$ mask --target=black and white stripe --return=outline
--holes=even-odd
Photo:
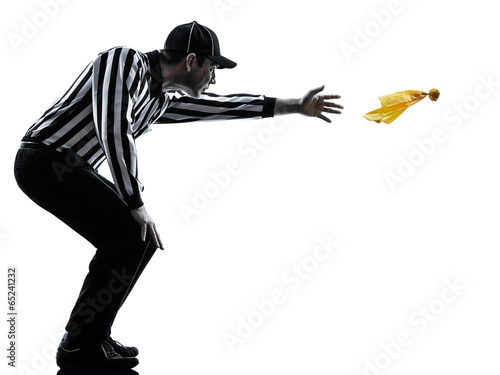
[[[66,93],[53,104],[29,129],[26,136],[58,150],[70,150],[76,153],[96,169],[106,158],[118,191],[132,209],[143,205],[139,193],[144,189],[138,178],[137,152],[134,139],[149,131],[152,123],[174,123],[204,120],[221,120],[269,117],[273,115],[275,99],[259,95],[238,94],[224,96],[206,93],[197,98],[192,98],[180,92],[161,92],[161,74],[158,51],[153,51],[145,54],[126,47],[116,47],[102,53],[86,67]]]
[[[156,123],[167,123],[190,122],[200,120],[206,121],[215,120],[215,121],[248,118],[255,118],[272,116],[274,108],[274,100],[261,95],[237,94],[222,96],[211,93],[204,93],[198,98],[193,98],[177,92],[171,96],[168,108],[161,117],[157,119]]]

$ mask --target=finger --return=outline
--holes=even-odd
[[[154,224],[150,225],[149,226],[149,233],[153,240],[156,246],[157,247],[159,248],[160,246],[157,235],[154,225]]]
[[[156,227],[154,224],[154,229],[157,240],[157,246],[162,250],[164,250],[164,247],[160,237],[159,233],[156,229]]]
[[[331,120],[325,116],[321,114],[317,116],[319,118],[329,123],[331,123]]]
[[[159,233],[157,231],[157,235],[158,241],[160,246],[159,246],[161,250],[164,250],[164,246],[161,240]]]
[[[319,87],[318,87],[314,89],[310,90],[308,94],[313,96],[324,90],[325,86],[324,85]]]
[[[144,243],[146,239],[147,223],[146,225],[145,223],[141,225],[141,238]]]
[[[323,95],[323,98],[328,99],[338,99],[342,97],[339,95]]]
[[[344,107],[342,105],[334,103],[328,102],[324,102],[324,106],[330,107],[341,108],[339,109],[344,109]]]
[[[338,110],[336,110],[329,108],[325,108],[324,107],[323,112],[326,112],[336,114],[341,114],[342,112]]]

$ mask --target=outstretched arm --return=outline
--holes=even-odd
[[[343,106],[333,103],[327,100],[340,98],[340,95],[318,95],[324,88],[324,86],[311,90],[300,99],[285,99],[269,97],[262,95],[236,94],[230,95],[219,95],[211,93],[204,93],[198,98],[192,98],[180,92],[171,93],[168,109],[154,122],[163,124],[199,121],[216,121],[238,119],[262,118],[295,113],[300,113],[304,115],[318,117],[328,122],[332,122],[323,113],[333,113],[338,114],[342,112],[333,108],[343,109]]]
[[[323,114],[325,113],[342,114],[339,109],[343,109],[343,106],[329,101],[331,99],[339,99],[341,95],[318,95],[324,89],[324,85],[306,93],[302,98],[296,99],[285,99],[277,98],[274,109],[274,115],[283,115],[297,113],[312,117],[317,117],[327,122],[331,123],[330,119]]]

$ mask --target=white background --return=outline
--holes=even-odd
[[[193,0],[188,2],[145,1],[66,1],[43,17],[42,1],[2,2],[1,102],[2,107],[0,227],[3,309],[7,308],[6,268],[18,267],[18,363],[26,373],[55,374],[54,352],[94,251],[90,244],[29,200],[17,187],[12,170],[16,149],[25,131],[68,87],[91,59],[111,46],[126,45],[144,52],[160,48],[171,28],[195,19],[218,33],[223,54],[239,63],[235,70],[219,71],[213,91],[222,94],[241,92],[281,97],[299,97],[311,88],[325,84],[325,92],[342,95],[343,114],[332,116],[333,124],[296,115],[286,117],[287,124],[250,162],[237,148],[251,137],[269,134],[271,120],[153,126],[154,131],[137,140],[141,182],[146,186],[143,197],[167,248],[157,253],[120,313],[113,330],[113,338],[141,349],[139,373],[193,374],[198,373],[239,374],[459,374],[498,372],[500,297],[499,257],[499,125],[496,111],[500,89],[499,24],[491,0],[461,1],[402,0],[352,1]],[[442,92],[439,101],[422,100],[390,125],[368,122],[361,115],[379,107],[378,96],[407,89],[428,91],[435,86]],[[253,302],[268,299],[275,288],[284,293],[286,300],[231,352],[223,338],[224,332],[235,334],[240,321],[256,310]],[[203,190],[212,180],[209,173],[221,172],[230,160],[237,160],[242,171],[188,222],[181,216],[179,206],[192,204],[195,189]],[[319,237],[337,242],[340,247],[295,289],[281,277],[312,255]],[[386,172],[398,175],[401,161],[412,159],[417,165],[391,189]],[[396,341],[401,332],[407,332],[412,343],[388,357],[382,346]],[[441,129],[443,141],[423,155],[415,142],[431,138],[435,129]],[[0,328],[1,372],[6,371],[7,322]],[[449,282],[465,286],[450,303],[440,299]],[[433,312],[418,326],[413,318],[430,305]],[[39,23],[34,35],[26,35],[26,22]],[[343,50],[347,44],[358,50],[348,56]],[[26,39],[19,45],[12,42],[13,34]],[[369,369],[368,363],[378,363],[378,369]]]

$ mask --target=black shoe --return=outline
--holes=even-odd
[[[139,353],[138,349],[136,347],[130,346],[125,346],[109,337],[105,339],[113,348],[117,354],[121,355],[123,357],[136,357]]]
[[[76,366],[100,366],[111,369],[130,369],[138,365],[139,361],[135,358],[131,357],[124,357],[115,352],[112,346],[105,339],[97,344],[93,345],[89,344],[76,349],[71,350],[63,348],[62,342],[59,346],[56,356],[56,362],[59,367]]]

